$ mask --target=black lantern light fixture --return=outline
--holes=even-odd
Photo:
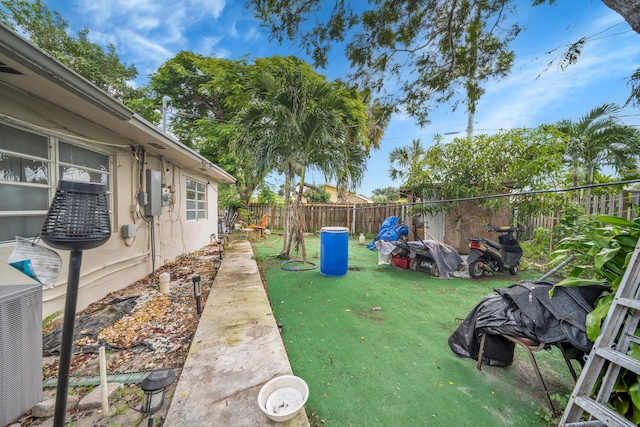
[[[111,235],[111,230],[106,189],[106,184],[87,182],[80,182],[60,180],[54,198],[46,215],[40,237],[46,244],[54,248],[71,251],[69,265],[60,355],[54,419],[54,427],[63,427],[65,422],[70,366],[71,362],[78,289],[83,250],[95,248],[105,243]]]
[[[217,272],[218,271],[221,265],[222,261],[220,258],[215,258],[213,262],[214,268]]]
[[[161,408],[164,402],[165,392],[166,388],[172,384],[175,380],[175,375],[171,369],[167,368],[168,369],[162,369],[151,372],[141,383],[141,388],[144,392],[144,397],[142,406],[140,412],[146,415],[155,413]]]

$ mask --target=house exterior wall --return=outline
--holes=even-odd
[[[126,145],[121,148],[113,145],[96,147],[110,155],[112,172],[108,191],[112,194],[112,235],[105,244],[97,248],[84,251],[78,297],[78,310],[114,291],[125,287],[139,279],[153,273],[158,267],[184,253],[196,250],[210,243],[210,235],[217,232],[218,217],[217,208],[217,183],[209,183],[207,177],[179,167],[170,161],[148,153],[143,162],[133,154],[130,146]],[[142,188],[145,188],[146,169],[161,171],[161,183],[173,189],[173,203],[163,206],[160,215],[152,217],[155,245],[152,251],[151,231],[152,223],[143,214],[143,207],[137,203],[137,194],[139,190],[140,168],[142,168]],[[43,317],[64,308],[69,252],[58,250],[63,262],[63,269],[54,288],[43,290]],[[186,209],[186,190],[187,180],[201,183],[206,189],[206,218],[188,221]],[[14,249],[14,242],[0,243],[0,281],[1,285],[36,283],[35,281],[12,267],[6,261]],[[127,224],[135,225],[136,236],[124,239],[120,228]],[[69,137],[64,139],[90,149],[92,144]],[[37,127],[39,133],[48,133]],[[52,192],[57,185],[52,183]],[[55,139],[56,134],[52,132],[51,137]],[[47,246],[40,240],[39,245]],[[110,144],[114,141],[111,136]]]
[[[0,285],[38,283],[6,263],[14,249],[16,235],[36,241],[40,245],[47,246],[36,239],[60,180],[99,182],[107,185],[112,234],[106,243],[96,248],[83,251],[77,305],[78,310],[151,274],[162,265],[182,254],[198,250],[210,243],[210,234],[218,232],[217,182],[236,182],[233,177],[197,153],[142,118],[86,80],[0,23],[0,131]],[[159,214],[146,215],[138,197],[139,192],[146,190],[146,173],[148,169],[159,171],[161,184],[173,194],[173,202],[162,206]],[[57,250],[62,259],[62,270],[53,288],[43,290],[43,317],[65,308],[70,251]],[[125,238],[121,232],[123,224],[135,231],[135,237]],[[157,198],[162,198],[159,186]]]
[[[371,203],[372,201],[365,197],[359,195],[353,192],[350,192],[347,202],[352,204],[367,203]],[[330,201],[333,203],[339,203],[338,189],[334,186],[326,185],[326,189],[330,196]]]

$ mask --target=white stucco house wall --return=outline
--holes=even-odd
[[[83,253],[78,302],[78,311],[113,291],[126,287],[181,254],[196,250],[209,244],[211,233],[218,233],[217,184],[236,182],[231,175],[141,117],[77,74],[0,23],[0,286],[37,283],[5,262],[13,251],[16,236],[32,239],[38,235],[60,179],[99,182],[107,185],[111,219],[112,235],[106,244]],[[64,308],[69,251],[59,251],[64,267],[54,288],[43,290],[43,317]],[[146,215],[139,193],[147,190],[147,175],[160,180],[160,192],[146,196],[163,199],[159,215]],[[164,200],[162,193],[170,195],[170,200]]]

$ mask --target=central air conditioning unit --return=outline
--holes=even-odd
[[[0,427],[12,423],[42,400],[42,352],[42,285],[37,284],[19,285],[0,286]]]

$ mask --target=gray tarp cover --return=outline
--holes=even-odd
[[[376,242],[376,248],[384,255],[388,255],[398,247],[408,250],[410,258],[415,258],[417,254],[421,254],[431,257],[435,262],[438,268],[439,276],[446,279],[452,277],[453,273],[463,261],[457,251],[452,247],[443,243],[439,243],[433,240],[424,240],[420,241],[397,241],[393,242],[387,241],[380,241]]]
[[[591,311],[598,296],[609,288],[605,286],[567,287],[557,287],[554,291],[553,297],[549,298],[549,291],[552,287],[553,283],[532,281],[515,284],[506,288],[496,289],[497,295],[488,295],[474,308],[449,338],[449,346],[455,354],[461,357],[468,357],[478,360],[479,338],[484,332],[491,335],[509,335],[519,337],[526,337],[536,341],[552,344],[568,343],[580,350],[589,352],[593,343],[587,339],[585,325],[586,315]],[[490,361],[486,364],[505,365],[500,361]]]

